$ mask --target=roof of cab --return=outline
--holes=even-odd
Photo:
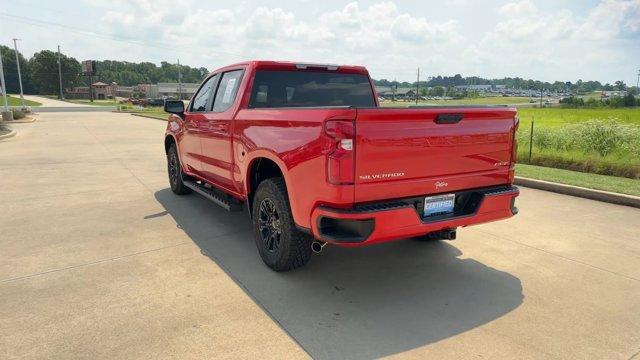
[[[367,69],[363,66],[329,64],[309,62],[277,61],[265,60],[252,60],[228,65],[213,71],[214,73],[241,66],[250,66],[256,69],[271,70],[284,70],[319,71],[317,70],[333,71],[343,73],[352,73],[368,75]]]

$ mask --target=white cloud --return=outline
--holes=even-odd
[[[280,2],[275,7],[262,0],[216,3],[191,0],[84,0],[66,10],[47,9],[45,0],[33,0],[43,2],[41,11],[35,17],[42,15],[43,19],[107,35],[97,38],[58,28],[43,30],[16,21],[10,28],[22,29],[23,47],[32,46],[34,51],[62,42],[63,48],[77,58],[117,59],[133,61],[173,61],[179,57],[182,63],[212,69],[229,63],[253,58],[283,60],[360,64],[367,66],[374,76],[410,80],[414,78],[416,66],[429,75],[460,73],[487,77],[520,76],[551,80],[599,79],[609,81],[623,79],[634,82],[640,53],[640,0],[602,0],[593,6],[580,1],[556,3],[549,0],[489,0],[481,3],[468,0],[454,0],[444,3],[428,0],[409,6],[397,0],[368,3],[356,1],[336,7],[332,1]],[[15,13],[29,13],[26,6]]]
[[[503,15],[507,16],[511,16],[534,15],[538,13],[538,9],[531,1],[527,0],[523,0],[516,2],[508,3],[504,5],[500,8],[498,12]]]
[[[576,36],[589,39],[600,40],[609,40],[626,31],[635,32],[639,32],[640,16],[640,0],[621,1],[619,0],[604,0],[593,9],[590,12],[588,16],[576,32]]]

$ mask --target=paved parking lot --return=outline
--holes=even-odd
[[[162,140],[165,122],[122,114],[100,113],[45,113],[33,124],[13,125],[19,132],[16,137],[0,142],[0,358],[256,358],[371,358],[384,356],[418,358],[588,358],[629,359],[640,355],[640,210],[524,188],[518,204],[522,213],[513,219],[461,230],[455,242],[427,243],[404,241],[361,249],[328,248],[303,269],[278,275],[262,265],[250,235],[249,222],[245,214],[227,213],[196,195],[175,197],[167,187]]]

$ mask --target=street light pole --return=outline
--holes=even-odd
[[[416,105],[418,105],[419,91],[420,72],[419,66],[417,69],[417,74],[416,91],[416,95],[415,99]]]
[[[178,58],[177,62],[178,78],[178,88],[179,96],[180,100],[184,100],[182,98],[182,83],[181,76],[180,63]]]
[[[21,72],[20,68],[18,51],[17,46],[17,42],[21,39],[13,38],[15,54],[16,58],[16,63],[19,81],[20,93],[22,108],[25,108],[25,102],[24,98],[22,81],[21,76]]]
[[[8,121],[13,120],[13,118],[12,114],[9,110],[8,105],[7,95],[4,76],[3,66],[2,59],[2,54],[0,50],[0,85],[2,89],[4,104],[4,108],[1,115],[1,119],[4,121]]]
[[[58,62],[59,82],[59,96],[60,100],[63,100],[63,94],[62,79],[61,66],[61,62],[60,45],[58,45],[58,53],[57,51],[58,58]]]

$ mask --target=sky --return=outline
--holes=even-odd
[[[18,47],[27,57],[42,49],[56,50],[58,44],[63,52],[78,59],[174,62],[211,70],[234,62],[257,59],[364,65],[375,79],[414,81],[419,67],[422,80],[428,76],[458,74],[488,78],[519,77],[548,81],[598,80],[604,83],[623,79],[628,85],[635,85],[640,65],[640,0],[533,0],[365,1],[305,0],[293,1],[271,0],[219,1],[113,0],[39,1],[0,0],[0,44],[12,45],[11,38],[19,38]]]

